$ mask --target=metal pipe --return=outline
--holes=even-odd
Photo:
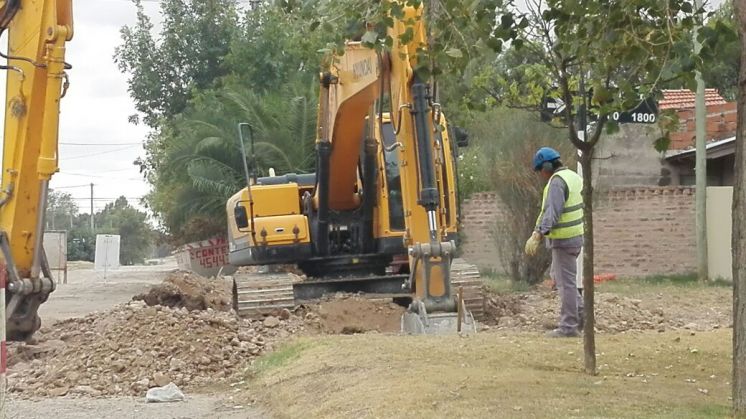
[[[417,147],[417,159],[420,176],[420,191],[419,204],[427,211],[433,211],[437,209],[438,205],[438,192],[436,187],[435,174],[432,152],[431,135],[431,131],[428,125],[429,119],[429,102],[426,83],[417,82],[412,86],[414,107],[410,110],[414,118]]]
[[[318,161],[317,176],[317,194],[318,198],[317,219],[317,250],[320,255],[327,255],[329,250],[329,206],[330,170],[329,166],[330,162],[331,146],[331,142],[317,142],[317,157]]]
[[[33,262],[32,262],[30,278],[35,279],[39,278],[43,256],[43,241],[45,217],[46,208],[48,193],[48,185],[49,181],[45,179],[40,181],[41,184],[37,212],[37,220],[34,235]]]
[[[374,208],[376,204],[376,198],[377,156],[378,146],[375,134],[376,120],[375,109],[371,106],[368,116],[368,120],[365,143],[364,144],[363,179],[363,226],[362,231],[361,246],[363,253],[368,253],[373,251],[375,242],[373,235],[373,228]]]

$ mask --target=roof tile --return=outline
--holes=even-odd
[[[695,107],[696,95],[693,91],[686,89],[680,89],[676,90],[663,90],[663,98],[659,101],[658,106],[660,110],[671,109],[690,109]],[[711,106],[727,104],[728,103],[719,93],[716,89],[705,89],[705,96],[706,106]]]

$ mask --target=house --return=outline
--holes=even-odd
[[[696,133],[695,114],[695,93],[689,90],[664,90],[658,104],[659,111],[675,110],[679,121],[678,129],[670,134],[671,141],[668,152],[662,153],[655,150],[653,144],[662,134],[661,128],[655,124],[651,125],[639,124],[621,124],[619,133],[603,139],[596,153],[596,175],[600,187],[657,186],[694,185],[694,149]],[[733,180],[733,169],[737,112],[735,102],[728,102],[714,89],[706,89],[707,123],[706,129],[708,144],[708,184],[712,186],[731,185]]]

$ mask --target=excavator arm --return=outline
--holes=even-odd
[[[313,202],[319,213],[315,234],[319,253],[325,254],[325,239],[328,235],[328,212],[347,210],[359,206],[357,159],[350,157],[358,155],[367,125],[376,119],[371,117],[376,101],[384,101],[383,92],[387,92],[391,118],[396,134],[406,230],[404,240],[409,256],[410,277],[409,285],[416,296],[411,308],[414,324],[410,329],[428,328],[428,312],[455,312],[457,307],[451,288],[449,275],[455,244],[447,239],[443,228],[445,213],[441,208],[449,189],[443,185],[455,182],[452,176],[444,179],[442,167],[445,163],[439,157],[442,144],[435,140],[440,137],[439,110],[430,95],[430,86],[416,71],[418,54],[427,47],[425,27],[421,8],[406,7],[404,19],[396,19],[388,34],[394,41],[390,52],[378,53],[356,42],[348,42],[344,54],[333,59],[329,70],[321,75],[321,82],[317,150],[317,185]],[[406,43],[401,42],[401,35],[410,34]]]
[[[0,31],[8,33],[8,51],[2,55],[6,62],[1,68],[7,72],[2,180],[0,184],[0,247],[7,274],[6,297],[6,331],[8,340],[25,340],[40,327],[38,308],[55,288],[47,266],[43,249],[44,218],[49,181],[58,168],[58,140],[60,101],[67,86],[65,56],[65,44],[73,37],[72,0],[0,0]]]

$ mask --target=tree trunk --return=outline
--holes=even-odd
[[[583,291],[585,323],[584,328],[584,363],[586,374],[596,375],[595,323],[594,306],[594,253],[593,230],[593,199],[592,176],[592,162],[593,148],[589,151],[584,151],[580,159],[582,170],[583,183],[584,221],[585,228],[583,254]]]
[[[736,417],[746,417],[746,323],[744,322],[746,314],[746,214],[744,206],[746,199],[745,179],[746,159],[744,152],[744,143],[746,132],[746,5],[741,1],[733,1],[738,24],[738,30],[741,42],[741,64],[738,89],[738,107],[735,164],[735,181],[732,212],[733,223],[732,244],[733,281],[734,285],[733,298],[733,359],[732,396],[734,413]]]

